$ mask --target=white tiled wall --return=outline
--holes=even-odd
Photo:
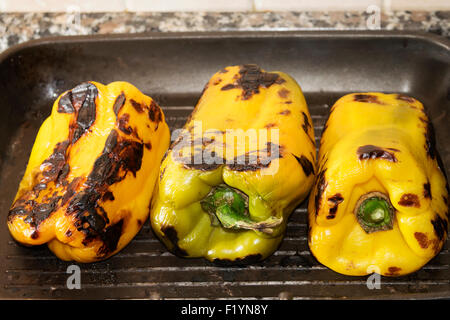
[[[360,11],[364,10],[371,5],[376,5],[381,7],[385,10],[410,10],[421,11],[450,10],[450,0],[94,0],[0,0],[0,12],[63,12],[67,11],[100,12],[131,11],[131,12],[146,11],[162,12],[167,11],[277,11]]]

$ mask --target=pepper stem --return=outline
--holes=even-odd
[[[358,201],[355,207],[355,212],[357,220],[366,233],[370,233],[383,230],[391,230],[393,227],[393,221],[394,211],[395,211],[390,202],[388,196],[380,192],[370,192],[370,193],[363,195]]]
[[[225,228],[230,229],[238,229],[257,230],[269,234],[273,233],[273,228],[274,228],[281,224],[282,219],[271,217],[263,221],[255,221],[250,217],[248,209],[248,196],[236,189],[223,184],[214,187],[208,195],[200,202],[203,210],[207,212],[210,216],[212,221],[212,225],[216,226],[220,225]]]

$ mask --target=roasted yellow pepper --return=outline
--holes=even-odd
[[[289,76],[280,72],[266,72],[255,65],[230,66],[216,73],[207,84],[201,98],[177,139],[170,148],[161,166],[158,194],[152,207],[150,220],[154,231],[173,253],[187,257],[203,257],[219,263],[236,264],[250,263],[264,259],[276,250],[282,240],[288,218],[293,209],[305,198],[313,184],[315,168],[315,144],[312,123],[305,99],[298,84]]]
[[[422,104],[415,99],[399,94],[362,93],[347,95],[339,99],[332,108],[321,139],[318,174],[309,202],[309,246],[314,256],[324,265],[340,273],[348,275],[365,275],[374,272],[387,276],[400,276],[416,271],[424,265],[440,251],[447,237],[448,223],[448,186],[442,164],[435,148],[434,132]]]
[[[115,82],[106,86],[95,82],[86,82],[63,94],[55,101],[51,114],[41,126],[35,141],[24,176],[8,216],[8,225],[11,235],[18,241],[27,245],[37,245],[48,243],[48,247],[61,259],[82,262],[91,262],[105,259],[118,252],[134,237],[148,217],[150,201],[159,170],[159,164],[170,142],[170,134],[161,109],[150,97],[146,96],[133,86],[125,82]]]

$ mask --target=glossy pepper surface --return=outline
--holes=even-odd
[[[296,206],[305,198],[313,184],[315,167],[315,144],[311,118],[301,89],[292,77],[280,72],[266,72],[255,65],[229,66],[216,73],[207,84],[198,103],[178,137],[171,146],[161,166],[158,195],[152,205],[151,222],[153,230],[173,253],[186,257],[202,257],[220,263],[238,264],[255,262],[265,258],[275,251],[283,237],[289,215]]]
[[[424,265],[440,251],[447,237],[448,223],[448,186],[444,170],[435,146],[435,138],[432,125],[424,110],[423,105],[416,99],[398,94],[369,93],[348,94],[339,99],[331,109],[329,118],[323,131],[319,153],[319,168],[315,184],[309,200],[309,246],[315,257],[324,265],[340,273],[348,275],[365,275],[374,272],[387,276],[398,276],[414,272]]]
[[[150,201],[159,170],[160,161],[170,142],[170,134],[161,109],[151,98],[141,93],[137,88],[126,82],[114,82],[106,86],[95,82],[85,82],[59,96],[53,106],[51,114],[42,125],[35,140],[24,176],[8,216],[8,225],[11,235],[18,241],[27,245],[37,245],[48,243],[48,247],[61,259],[82,262],[91,262],[105,259],[119,251],[134,237],[148,217]]]

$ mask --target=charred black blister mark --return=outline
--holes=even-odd
[[[143,113],[144,111],[144,110],[143,106],[139,103],[132,99],[130,99],[130,102],[131,104],[138,113]]]
[[[46,183],[51,181],[55,181],[58,177],[66,162],[66,151],[69,145],[69,141],[65,139],[65,141],[57,143],[54,149],[52,154],[41,164],[43,179],[41,179],[40,183]]]
[[[357,149],[357,154],[360,160],[377,159],[382,159],[387,160],[393,162],[397,162],[397,160],[394,154],[393,151],[397,149],[390,148],[389,150],[393,152],[390,152],[380,147],[372,145],[364,145],[366,146],[362,146]]]
[[[277,124],[273,123],[269,123],[265,125],[264,128],[269,129],[275,127],[277,127]]]
[[[78,231],[83,231],[89,238],[93,238],[99,234],[103,229],[106,225],[106,219],[102,215],[97,212],[98,206],[97,202],[101,198],[101,194],[90,189],[86,190],[83,190],[75,195],[70,201],[66,211],[67,215],[75,214],[77,218],[75,225]]]
[[[72,138],[72,144],[75,143],[94,122],[96,118],[96,106],[95,101],[98,94],[98,91],[95,85],[87,82],[80,85],[71,90],[72,94],[72,105],[77,112],[77,116],[75,128]]]
[[[284,88],[283,88],[279,90],[278,93],[279,97],[284,99],[288,97],[290,92],[290,91]]]
[[[221,166],[222,166],[222,164],[218,164],[212,163],[213,164],[201,163],[197,163],[199,164],[194,163],[193,156],[191,161],[189,161],[189,160],[184,163],[184,168],[189,169],[204,171],[210,171],[215,170]],[[182,158],[184,159],[179,159],[183,162],[184,162],[186,158]]]
[[[384,104],[384,103],[378,100],[377,96],[373,95],[363,94],[355,94],[354,97],[354,101],[361,102],[369,103]]]
[[[213,260],[213,263],[218,266],[224,267],[235,266],[239,267],[240,266],[245,266],[247,265],[256,263],[262,260],[262,255],[260,254],[252,254],[242,258],[237,258],[233,260],[227,259],[221,259],[217,258]]]
[[[70,170],[70,167],[68,163],[65,163],[61,170],[60,171],[56,179],[56,185],[57,187],[61,185],[66,186],[67,186],[68,182],[67,181],[67,177]]]
[[[268,88],[274,84],[281,84],[285,82],[285,80],[275,73],[263,72],[259,66],[253,64],[249,64],[240,66],[239,76],[237,80],[232,84],[228,84],[222,87],[221,90],[228,90],[236,88],[239,88],[243,90],[241,97],[242,100],[247,100],[251,98],[255,94],[259,94],[259,87]]]
[[[305,112],[302,111],[303,119],[304,119],[302,127],[306,134],[307,133],[308,135],[308,129],[312,127],[310,121],[309,123],[308,117]]]
[[[419,244],[419,246],[423,249],[427,249],[429,246],[429,241],[427,235],[421,232],[415,232],[414,235]]]
[[[63,206],[73,197],[82,179],[81,177],[77,177],[73,179],[68,185],[62,199],[61,204]]]
[[[102,200],[103,202],[108,201],[114,201],[115,199],[115,198],[112,192],[110,191],[106,191],[108,192],[105,192],[102,198]]]
[[[185,257],[183,256],[188,256],[188,254],[185,250],[180,248],[178,245],[178,241],[179,241],[178,237],[177,232],[173,226],[164,226],[161,228],[161,232],[165,235],[163,236],[174,246],[171,250],[175,255]]]
[[[291,113],[292,112],[288,109],[284,110],[278,113],[281,115],[290,115]]]
[[[128,125],[130,117],[130,115],[126,113],[119,117],[118,122],[118,128],[124,133],[128,135],[132,134],[133,133],[133,129]]]
[[[166,170],[166,167],[165,167],[161,170],[160,175],[159,179],[160,177],[160,182],[163,178],[164,174]]]
[[[436,144],[434,128],[431,122],[432,121],[427,120],[426,124],[426,128],[425,139],[426,140],[425,144],[425,148],[427,152],[427,153],[431,159],[435,159],[436,157]]]
[[[46,189],[49,182],[53,181],[61,183],[66,177],[69,170],[68,166],[66,164],[66,151],[70,143],[66,140],[57,144],[54,149],[53,152],[41,165],[42,171],[32,180],[36,181],[33,188],[18,199],[11,207],[8,214],[8,221],[12,222],[15,216],[25,216],[24,221],[34,228],[36,228],[45,220],[46,220],[57,207],[59,201],[63,198],[55,191],[51,197],[45,197],[38,202],[32,199],[36,199],[41,191]]]
[[[124,93],[123,92],[118,96],[117,97],[113,106],[113,110],[116,116],[117,117],[121,109],[124,105],[126,101],[126,98]]]
[[[448,228],[448,221],[442,218],[437,214],[434,220],[430,220],[432,224],[436,235],[439,240],[442,241],[444,240],[447,234]]]
[[[25,203],[30,206],[20,208],[20,206],[16,209],[25,209],[25,212],[23,212],[26,216],[24,222],[28,223],[32,227],[37,228],[43,221],[47,219],[57,206],[58,203],[62,196],[56,196],[49,199],[48,198],[48,202],[41,203],[33,202],[35,201]],[[16,212],[12,212],[12,214],[18,214],[17,210]]]
[[[306,176],[308,176],[312,174],[314,174],[314,167],[312,163],[308,158],[303,155],[300,156],[302,157],[298,157],[294,155],[294,156],[298,162],[301,166]]]
[[[423,185],[424,187],[424,198],[432,199],[431,188],[430,183],[428,182]]]
[[[315,206],[315,215],[317,216],[319,212],[322,198],[324,192],[328,184],[325,178],[325,175],[326,169],[321,169],[317,177],[316,188],[316,192],[314,200]]]
[[[119,136],[115,130],[112,130],[108,138],[102,155],[98,158],[96,160],[92,171],[88,177],[87,183],[91,185],[97,186],[105,184],[111,185],[124,179],[126,174],[130,172],[135,176],[141,167],[143,152],[143,143],[125,139]],[[118,176],[121,170],[123,171],[124,175]]]
[[[333,196],[329,198],[328,197],[328,201],[332,203],[334,205],[330,208],[329,213],[328,217],[327,215],[326,218],[327,219],[334,219],[336,215],[337,210],[340,203],[344,201],[344,199],[340,193],[338,193]]]
[[[283,150],[282,146],[278,145],[268,142],[266,149],[258,150],[254,152],[247,152],[240,156],[235,157],[231,163],[226,163],[229,170],[241,172],[246,171],[256,171],[270,166],[272,160],[283,157]],[[278,152],[272,155],[272,151],[278,148]]]
[[[58,107],[57,111],[60,113],[68,113],[68,114],[76,112],[72,104],[72,93],[73,92],[69,91],[64,94],[61,97],[58,103]]]
[[[106,254],[115,250],[115,245],[120,237],[123,222],[107,227],[109,220],[107,214],[99,202],[102,201],[114,200],[113,194],[108,189],[109,186],[124,179],[129,171],[136,177],[136,172],[140,169],[141,165],[143,150],[143,144],[135,141],[128,140],[118,135],[117,130],[112,130],[106,141],[102,154],[96,159],[92,170],[85,183],[86,189],[76,194],[71,200],[66,210],[67,214],[73,214],[77,219],[74,226],[81,232],[85,233],[84,245],[88,245],[93,240],[98,239],[104,242],[102,248],[98,253],[101,257]]]
[[[97,253],[98,257],[104,257],[113,252],[117,249],[118,243],[122,234],[123,222],[122,218],[120,221],[107,227],[101,234],[101,238],[103,242],[103,244],[99,249]]]
[[[414,194],[409,193],[407,194],[403,194],[398,203],[399,205],[409,207],[413,207],[420,208],[420,203],[419,198],[418,196]]]
[[[415,99],[411,97],[405,95],[399,94],[396,96],[397,101],[398,100],[400,100],[405,101],[409,103],[414,103],[415,101]]]
[[[399,275],[399,273],[402,269],[398,267],[389,267],[388,270],[389,271],[384,274],[387,276],[394,276]]]
[[[152,99],[151,105],[150,103],[148,114],[149,114],[149,118],[152,122],[156,122],[158,123],[162,121],[162,113],[160,108],[157,103],[153,100]]]

